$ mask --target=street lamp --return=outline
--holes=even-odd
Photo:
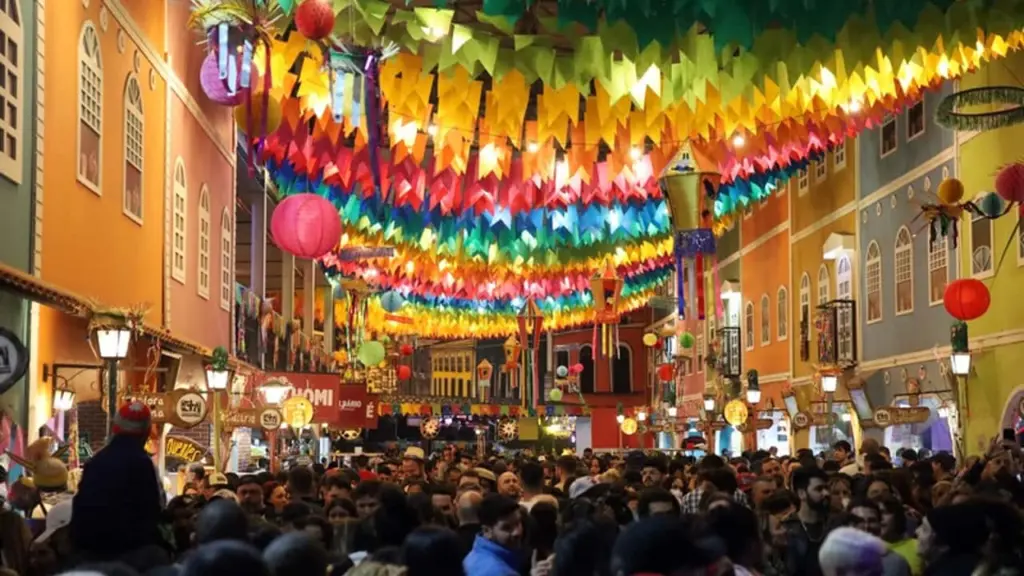
[[[821,377],[821,388],[824,393],[835,393],[837,389],[838,383],[838,376],[834,374],[823,374]]]
[[[107,438],[112,436],[113,419],[117,412],[118,365],[119,361],[127,357],[133,331],[126,327],[102,327],[96,329],[95,333],[99,355],[106,363],[108,395]]]
[[[750,404],[755,406],[760,403],[761,399],[761,391],[756,388],[748,388],[746,394],[747,402]]]
[[[214,426],[213,452],[215,469],[221,472],[221,423],[219,411],[219,397],[218,392],[226,390],[232,379],[233,373],[229,364],[229,356],[227,350],[220,345],[212,351],[210,364],[206,366],[205,372],[208,394],[213,405],[212,415]]]
[[[703,400],[704,406],[705,411],[709,412],[709,413],[714,411],[716,406],[716,401],[714,396],[710,395],[706,395]]]
[[[266,404],[274,406],[279,406],[284,400],[290,391],[292,390],[292,386],[281,380],[268,380],[258,388],[263,397]]]
[[[953,375],[961,377],[970,375],[971,359],[970,352],[953,352],[950,357],[950,364]]]
[[[72,409],[76,395],[74,391],[68,388],[62,386],[54,389],[53,409],[58,412],[66,412]]]
[[[676,418],[678,413],[678,410],[676,406],[669,406],[667,412],[669,417],[672,418]]]

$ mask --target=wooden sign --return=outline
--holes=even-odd
[[[169,393],[146,393],[129,395],[127,401],[138,401],[144,403],[150,410],[152,424],[169,424],[173,426],[184,428],[191,428],[206,420],[207,405],[204,395],[197,391],[189,389],[179,389]]]
[[[168,399],[166,394],[158,393],[131,394],[127,399],[130,402],[140,402],[146,405],[150,409],[151,422],[154,424],[170,423],[170,418],[173,412],[169,407]]]
[[[199,462],[203,460],[208,450],[192,439],[173,436],[167,436],[165,446],[165,457],[173,457],[188,463],[192,463]]]
[[[874,413],[874,421],[877,426],[882,427],[911,424],[918,424],[926,422],[931,417],[931,412],[928,407],[884,407],[876,409]]]
[[[274,408],[267,407],[262,410],[259,415],[259,423],[262,428],[266,430],[276,430],[280,428],[283,421],[283,417],[280,411]]]

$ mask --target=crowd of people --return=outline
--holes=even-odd
[[[346,462],[294,466],[280,473],[225,474],[192,467],[184,493],[165,499],[144,443],[148,424],[143,406],[118,413],[116,435],[86,464],[75,497],[47,510],[45,530],[31,538],[27,526],[0,522],[4,570],[24,576],[47,576],[66,572],[115,575],[254,576],[390,575],[397,576],[603,576],[756,574],[802,576],[1019,574],[1022,566],[1024,486],[1019,478],[1020,448],[1012,441],[994,441],[987,455],[959,463],[945,452],[920,460],[913,451],[902,451],[895,467],[888,450],[868,438],[856,452],[843,440],[824,455],[802,450],[788,457],[761,450],[726,459],[711,453],[700,458],[639,452],[571,455],[520,453],[479,459],[449,446],[431,455],[416,447],[382,457],[357,456]]]

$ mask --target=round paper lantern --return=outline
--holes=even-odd
[[[983,196],[978,203],[978,207],[984,215],[990,218],[996,218],[1002,215],[1006,207],[1006,202],[998,193],[990,192]]]
[[[552,388],[549,393],[549,399],[553,402],[560,402],[563,397],[563,393],[560,389],[556,388]]]
[[[399,365],[396,371],[396,375],[398,379],[403,381],[408,380],[412,377],[412,370],[409,366],[405,365]]]
[[[386,349],[382,343],[375,341],[368,341],[362,343],[359,347],[357,353],[357,359],[365,366],[369,367],[377,365],[385,359],[386,355]]]
[[[577,363],[570,367],[571,372],[576,375],[581,374],[584,369],[584,367],[581,363]]]
[[[399,349],[401,356],[411,356],[414,352],[414,347],[410,344],[406,343],[401,345]]]
[[[294,19],[298,32],[310,40],[318,41],[325,38],[332,33],[335,23],[335,16],[332,2],[328,0],[304,0],[296,10]]]
[[[220,78],[218,58],[217,54],[211,50],[207,55],[202,64],[200,72],[200,80],[202,89],[209,99],[217,104],[225,106],[236,106],[243,103],[244,91],[239,90],[234,94],[230,94],[225,81]],[[229,59],[228,65],[233,67],[236,63],[235,59]]]
[[[568,368],[565,366],[558,366],[556,369],[556,376],[560,378],[564,378],[568,376],[569,372]]]
[[[652,347],[658,342],[658,338],[656,334],[652,333],[644,333],[642,340],[643,344],[648,347]]]
[[[946,287],[943,300],[945,308],[950,315],[959,320],[968,321],[981,317],[989,308],[991,299],[989,291],[985,284],[977,279],[968,278],[953,281]]]
[[[667,364],[662,364],[658,367],[657,371],[659,379],[664,382],[668,382],[672,380],[674,376],[674,366],[666,363]]]
[[[679,336],[679,343],[682,349],[691,349],[695,344],[695,338],[693,334],[688,332],[685,332]]]
[[[284,251],[304,259],[316,259],[333,250],[341,237],[341,221],[338,211],[330,201],[316,194],[298,194],[286,197],[276,208],[271,221],[271,234],[276,245]]]
[[[995,185],[996,191],[1002,198],[1008,202],[1019,202],[1024,201],[1024,164],[1017,163],[1008,165],[1001,170],[996,178]]]
[[[936,192],[938,199],[945,205],[953,205],[960,202],[964,195],[964,187],[961,181],[955,178],[947,178],[940,183]]]
[[[280,99],[272,93],[267,97],[262,89],[253,91],[251,98],[251,105],[247,102],[249,95],[244,96],[240,105],[235,108],[235,117],[238,127],[251,138],[257,138],[272,134],[278,129],[282,120],[281,110],[282,106]],[[267,118],[265,128],[263,120],[264,104],[267,100]],[[253,133],[249,135],[250,125]]]
[[[381,306],[389,313],[394,313],[401,309],[405,304],[405,298],[397,292],[393,290],[389,290],[382,295],[380,300],[381,302]]]

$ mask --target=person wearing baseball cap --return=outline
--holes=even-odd
[[[149,408],[143,403],[137,401],[123,405],[113,417],[112,429],[113,434],[104,447],[85,465],[77,491],[72,502],[72,513],[70,525],[71,539],[75,549],[88,561],[113,561],[130,552],[163,543],[159,528],[163,504],[160,487],[153,463],[145,448],[150,431],[151,420]]]

